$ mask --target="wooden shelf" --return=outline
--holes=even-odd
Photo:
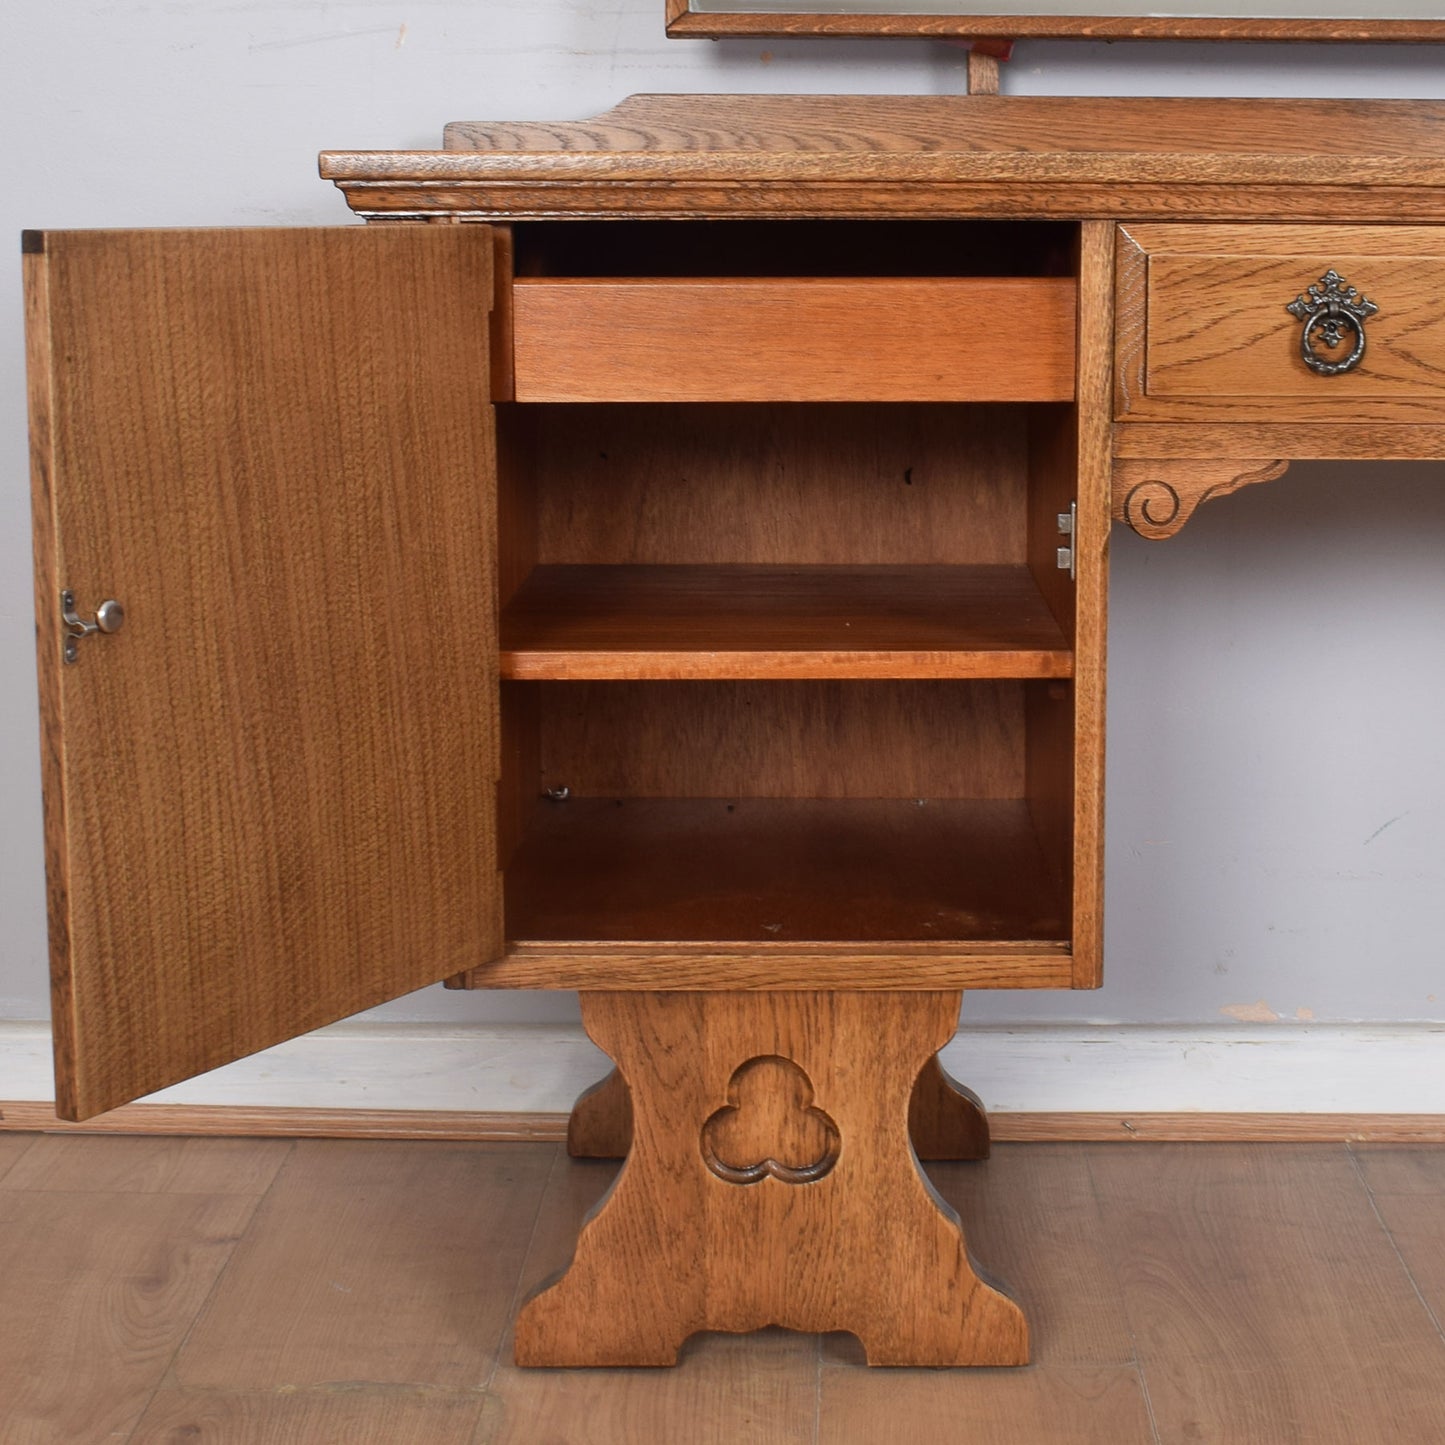
[[[1065,942],[1069,936],[1065,888],[1045,859],[1025,801],[1013,800],[788,799],[572,799],[540,805],[506,873],[506,931],[513,946],[552,942],[651,943],[743,942],[787,947],[815,943]]]
[[[534,680],[1067,678],[1073,674],[1073,653],[1025,566],[944,566],[546,565],[535,568],[501,615],[501,675],[507,679]]]

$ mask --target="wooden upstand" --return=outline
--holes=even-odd
[[[59,1108],[78,1119],[444,977],[457,987],[580,989],[584,1024],[618,1069],[576,1106],[571,1152],[627,1158],[565,1271],[521,1309],[516,1358],[530,1365],[668,1364],[697,1330],[851,1330],[875,1364],[1019,1364],[1029,1355],[1020,1309],[974,1270],[957,1219],[928,1185],[917,1160],[988,1154],[984,1111],[937,1063],[968,989],[1099,986],[1106,560],[1111,519],[1164,538],[1206,500],[1280,475],[1294,456],[1445,456],[1445,107],[1421,103],[1021,100],[638,97],[593,123],[451,126],[441,153],[326,153],[321,167],[371,225],[316,231],[27,234],[39,626]]]

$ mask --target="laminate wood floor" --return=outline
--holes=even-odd
[[[672,1371],[519,1371],[510,1362],[509,1323],[524,1292],[566,1263],[579,1222],[609,1184],[614,1166],[569,1161],[558,1145],[0,1135],[0,1445],[196,1442],[279,1445],[929,1445],[1445,1445],[1445,1148],[1431,1145],[1003,1144],[989,1163],[931,1165],[934,1182],[963,1217],[976,1258],[1013,1287],[1031,1318],[1036,1362],[1025,1370],[867,1370],[851,1336],[698,1336]]]

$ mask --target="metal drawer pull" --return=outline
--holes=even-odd
[[[1378,312],[1378,306],[1363,296],[1333,269],[1328,269],[1321,278],[1285,308],[1304,323],[1300,341],[1301,356],[1307,367],[1321,375],[1337,375],[1354,369],[1362,359],[1366,349],[1365,320]],[[1329,361],[1314,350],[1314,340],[1317,335],[1326,347],[1333,350],[1341,346],[1347,332],[1354,333],[1354,344],[1348,356],[1338,361]]]
[[[95,633],[114,634],[122,628],[125,615],[123,605],[115,599],[107,599],[99,605],[94,620],[85,620],[75,612],[75,594],[68,589],[61,592],[62,620],[66,627],[63,652],[65,663],[74,663],[77,659],[79,639]]]

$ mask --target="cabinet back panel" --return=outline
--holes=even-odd
[[[1024,684],[1016,682],[638,682],[507,684],[508,689],[535,689],[539,697],[541,788],[567,787],[575,797],[1020,798],[1025,790]]]
[[[544,563],[696,563],[819,564],[1020,563],[1027,560],[1025,408],[1004,405],[660,404],[503,407],[505,428],[530,436],[537,517],[537,561]]]
[[[515,225],[517,275],[580,277],[619,276],[1052,276],[1073,274],[1075,226],[1059,222],[891,221],[872,220],[593,222],[571,220],[560,224],[523,222]]]

